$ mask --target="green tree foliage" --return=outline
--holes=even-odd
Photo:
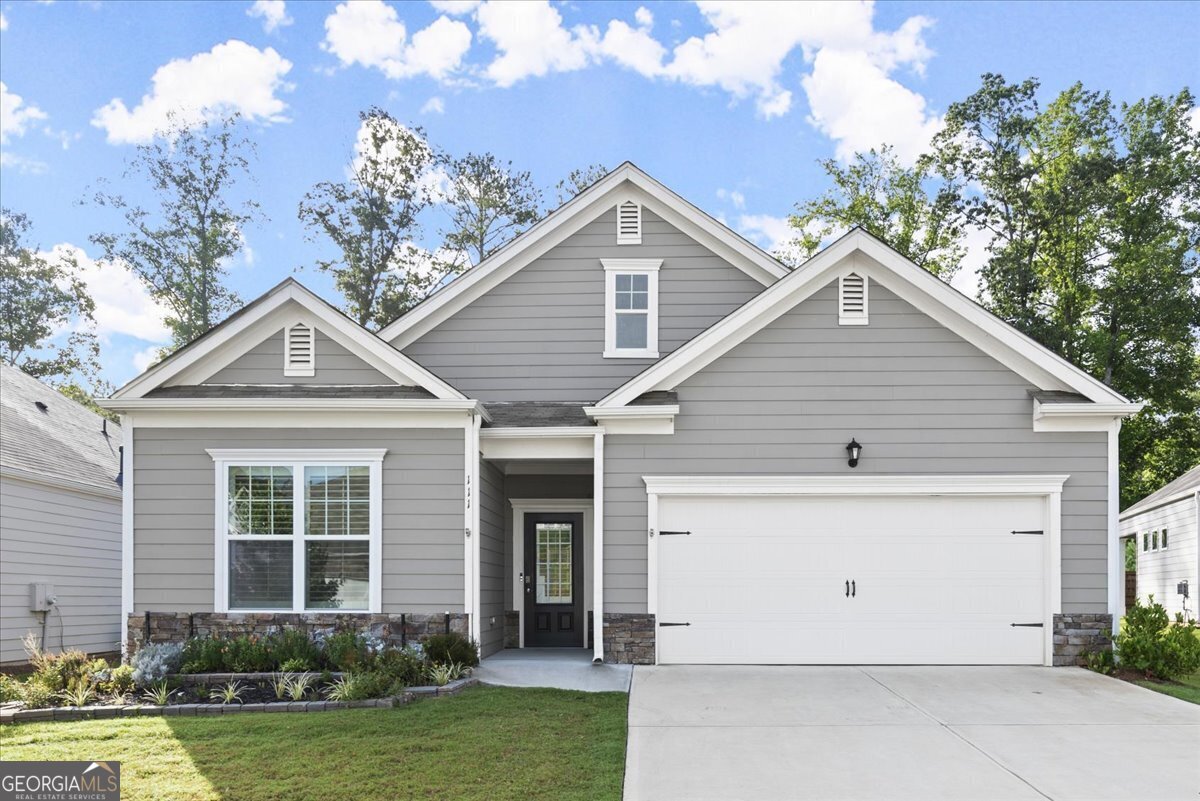
[[[94,385],[98,371],[99,344],[92,330],[94,304],[80,276],[77,264],[69,254],[44,254],[27,241],[31,225],[26,215],[3,209],[0,213],[0,301],[3,305],[3,319],[0,325],[0,359],[26,373],[58,385],[70,385],[82,381]]]
[[[418,217],[431,203],[430,183],[438,158],[420,129],[405,127],[383,109],[373,108],[360,114],[361,126],[355,154],[349,168],[348,181],[318,183],[299,204],[299,218],[308,230],[310,241],[328,237],[338,249],[335,256],[317,261],[317,268],[333,275],[336,288],[344,295],[346,312],[360,324],[375,330],[400,316],[435,287],[441,275],[433,269],[431,257],[413,242],[422,232]]]
[[[510,162],[502,162],[490,153],[468,155],[447,162],[447,179],[441,203],[449,218],[449,224],[443,231],[443,262],[449,271],[458,272],[485,259],[514,237],[539,219],[541,194],[534,184],[529,172],[515,170]]]
[[[788,222],[798,233],[785,253],[778,254],[786,261],[803,261],[815,254],[829,238],[857,225],[884,240],[912,261],[947,281],[958,268],[965,253],[963,245],[963,222],[955,207],[958,196],[951,185],[943,185],[930,195],[932,160],[923,156],[914,167],[904,167],[890,146],[858,154],[850,164],[843,166],[831,159],[819,162],[833,182],[833,187],[818,198],[800,203]]]
[[[555,186],[556,204],[561,206],[608,174],[609,170],[603,164],[591,164],[581,168],[577,168],[569,172],[566,177],[559,181]]]
[[[260,217],[257,202],[233,197],[240,181],[248,176],[255,146],[239,132],[240,118],[232,115],[210,128],[194,129],[173,117],[151,143],[138,146],[136,156],[128,165],[123,178],[151,191],[157,200],[150,208],[133,203],[120,194],[102,190],[94,195],[95,204],[119,211],[124,221],[123,231],[93,234],[91,241],[102,249],[104,262],[126,265],[144,283],[151,295],[169,310],[165,322],[176,346],[182,346],[203,334],[241,303],[224,284],[229,262],[245,248],[244,229]]]
[[[961,193],[956,205],[966,224],[985,230],[993,237],[981,275],[981,299],[991,311],[1125,395],[1148,403],[1145,411],[1125,423],[1122,436],[1123,501],[1126,505],[1200,461],[1200,362],[1196,337],[1200,326],[1200,296],[1197,292],[1197,248],[1200,244],[1200,136],[1187,120],[1195,101],[1187,89],[1172,97],[1154,97],[1116,108],[1107,95],[1072,85],[1043,109],[1037,104],[1037,81],[1009,84],[999,75],[986,75],[979,91],[948,109],[945,129],[933,140],[934,155],[947,179],[973,189]]]

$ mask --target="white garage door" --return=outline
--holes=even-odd
[[[1046,504],[1041,497],[906,496],[902,497],[660,497],[658,516],[658,656],[660,663],[839,664],[1042,664],[1044,629],[1031,624],[1043,623],[1045,594]]]

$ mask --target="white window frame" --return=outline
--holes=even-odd
[[[208,449],[214,461],[215,489],[215,536],[214,611],[244,613],[382,613],[382,467],[386,449]],[[304,520],[304,468],[315,466],[365,466],[369,468],[369,566],[368,607],[364,609],[307,609],[305,603],[305,544],[310,540],[327,538],[307,535],[303,532]],[[293,573],[292,604],[290,609],[230,609],[228,595],[228,556],[230,540],[263,541],[280,541],[280,535],[243,535],[231,538],[229,534],[228,485],[229,467],[283,466],[293,469]],[[361,537],[349,537],[346,541],[361,540]]]
[[[285,377],[315,377],[316,347],[316,328],[310,323],[299,320],[285,327],[284,359],[283,372]],[[302,325],[309,333],[310,351],[307,363],[295,363],[292,359],[292,340],[293,330]]]
[[[605,272],[605,337],[604,358],[624,358],[659,359],[658,342],[659,303],[658,292],[658,277],[663,259],[601,259]],[[647,275],[648,300],[646,313],[647,321],[646,348],[616,348],[616,319],[618,313],[615,302],[617,275]]]

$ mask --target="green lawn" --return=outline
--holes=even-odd
[[[488,799],[576,799],[617,801],[621,797],[626,737],[627,695],[620,693],[589,694],[557,690],[477,687],[452,697],[422,700],[394,710],[370,709],[301,714],[248,713],[231,717],[147,718],[15,725],[0,729],[0,752],[5,760],[120,760],[124,799]]]
[[[1195,673],[1172,682],[1160,682],[1145,680],[1138,680],[1134,682],[1140,686],[1196,704],[1200,704],[1200,673]]]

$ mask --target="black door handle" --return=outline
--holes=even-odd
[[[856,581],[852,580],[851,583],[851,595],[852,597],[856,597]]]
[[[846,597],[850,597],[850,582],[848,579],[846,582]]]

